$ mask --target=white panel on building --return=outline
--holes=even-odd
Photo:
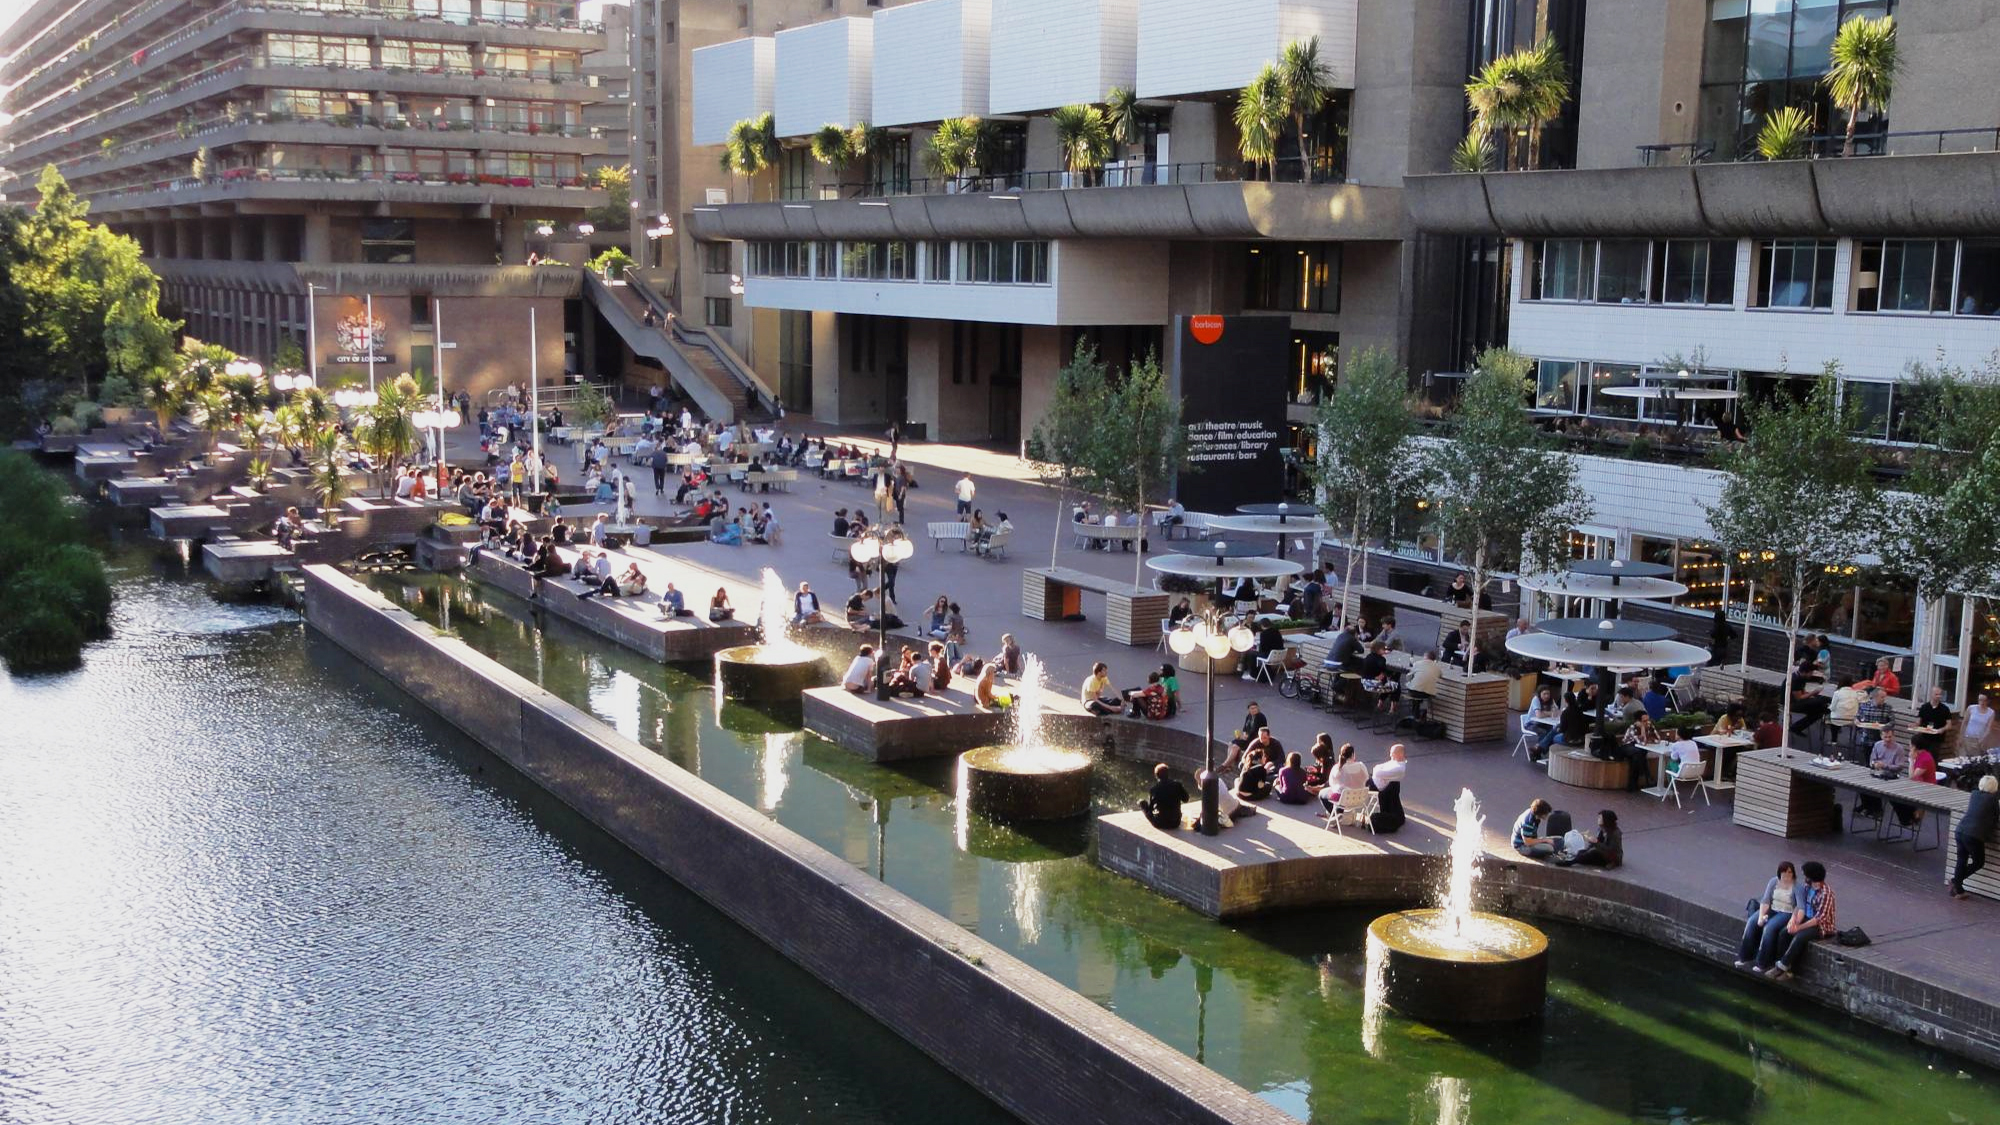
[[[1332,86],[1351,89],[1354,84],[1358,0],[1234,0],[1224,9],[1209,0],[1144,0],[1139,13],[1137,92],[1142,98],[1165,97],[1241,89],[1265,64],[1275,62],[1288,44],[1318,36],[1320,59],[1326,64]]]
[[[1065,104],[1101,102],[1112,86],[1132,87],[1137,77],[1139,0],[992,0],[990,111],[996,114],[1026,113],[1054,108]]]
[[[957,116],[984,116],[988,111],[990,21],[993,0],[924,0],[918,3],[883,10],[874,17],[873,124],[902,125],[933,122]]]
[[[776,45],[772,37],[748,37],[692,51],[693,77],[692,144],[709,145],[722,143],[735,123],[773,110]]]
[[[829,123],[845,127],[872,120],[873,23],[870,19],[849,17],[829,20],[779,32],[776,36],[777,79],[774,110],[779,136],[803,137]]]

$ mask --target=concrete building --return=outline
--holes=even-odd
[[[608,44],[604,28],[581,20],[574,0],[82,0],[35,0],[0,37],[6,145],[0,188],[10,200],[32,201],[41,169],[53,163],[91,204],[94,217],[138,239],[161,278],[170,313],[186,320],[188,333],[267,360],[283,338],[315,342],[323,382],[344,373],[434,370],[443,352],[450,382],[477,390],[526,379],[528,309],[535,309],[545,379],[563,371],[569,300],[580,292],[576,273],[527,266],[535,225],[572,225],[607,200],[586,175],[611,155],[630,117],[608,126],[597,114],[613,97],[589,63]]]
[[[707,179],[684,227],[701,268],[682,260],[680,315],[721,332],[793,408],[839,423],[913,422],[935,439],[1017,443],[1029,433],[1078,338],[1091,339],[1116,367],[1151,352],[1168,357],[1180,317],[1259,314],[1282,318],[1289,333],[1283,394],[1297,416],[1332,379],[1340,357],[1368,344],[1410,350],[1417,303],[1417,246],[1405,238],[1402,177],[1443,169],[1458,135],[1470,6],[1461,0],[1239,0],[1220,20],[1218,6],[1193,0],[927,0],[872,10],[844,3],[809,13],[815,23],[747,23],[693,45],[681,59],[692,72],[684,159]],[[1292,126],[1284,128],[1274,175],[1245,167],[1230,114],[1235,92],[1290,42],[1317,35],[1334,94],[1309,128],[1317,152],[1306,177]],[[1050,112],[1070,102],[1102,103],[1112,86],[1134,89],[1141,100],[1139,135],[1097,172],[1065,173]],[[732,123],[772,111],[783,148],[774,169],[754,178],[720,176],[714,155]],[[970,116],[983,120],[985,156],[960,177],[935,175],[924,159],[940,121]],[[868,154],[840,169],[814,160],[808,135],[826,125],[869,128]]]
[[[1912,363],[1987,370],[2000,346],[2000,157],[1992,150],[2000,106],[1982,65],[2000,45],[2000,10],[1978,0],[1601,0],[1590,5],[1576,92],[1575,168],[1412,177],[1405,195],[1422,240],[1499,249],[1488,286],[1502,304],[1492,335],[1539,362],[1534,411],[1613,447],[1645,429],[1656,448],[1684,421],[1697,444],[1734,422],[1738,405],[1727,400],[1693,409],[1618,393],[1649,376],[1691,370],[1752,399],[1799,393],[1830,364],[1862,412],[1866,436],[1892,461],[1906,443]],[[1739,625],[1752,620],[1753,655],[1772,665],[1783,649],[1767,590],[1756,595],[1710,542],[1701,503],[1715,501],[1719,480],[1699,466],[1587,457],[1598,518],[1576,532],[1577,553],[1674,564],[1694,591],[1666,614],[1702,639],[1718,605]],[[1969,598],[1923,602],[1905,579],[1863,571],[1852,589],[1813,609],[1807,627],[1830,634],[1840,668],[1855,672],[1882,654],[1903,660],[1903,680],[1920,691],[1936,683],[1961,702],[1980,690],[2000,690],[2000,620]],[[1843,20],[1889,13],[1898,20],[1901,67],[1889,106],[1860,120],[1854,155],[1842,156],[1846,118],[1828,104],[1822,83],[1833,35]],[[1783,104],[1805,107],[1817,125],[1810,160],[1756,161],[1753,140],[1766,112]]]

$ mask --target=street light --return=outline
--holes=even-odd
[[[1255,644],[1255,635],[1240,621],[1225,629],[1220,611],[1211,606],[1195,618],[1192,626],[1171,631],[1167,640],[1171,650],[1184,657],[1199,649],[1206,656],[1205,687],[1205,706],[1204,776],[1200,784],[1201,806],[1199,829],[1203,834],[1214,835],[1219,831],[1219,785],[1213,756],[1214,738],[1214,663],[1230,654],[1248,652]]]
[[[457,411],[448,407],[437,409],[423,409],[412,413],[412,424],[429,435],[434,432],[436,450],[435,459],[439,469],[441,484],[443,479],[445,440],[444,431],[455,428],[461,424],[462,419]]]
[[[271,384],[274,389],[281,392],[307,389],[315,385],[312,375],[303,372],[289,373],[281,372],[271,377]]]
[[[587,238],[595,233],[595,229],[594,225],[588,222],[581,222],[576,225],[576,229],[578,234]]]
[[[876,530],[870,530],[850,546],[850,555],[855,561],[874,570],[876,576],[878,603],[875,667],[876,693],[878,700],[886,700],[889,696],[886,674],[886,592],[883,581],[884,566],[899,564],[910,558],[914,552],[913,541],[899,534],[887,536]]]
[[[256,362],[238,357],[225,365],[225,374],[232,376],[240,376],[261,377],[264,368]]]
[[[732,274],[729,292],[735,296],[741,296],[745,291],[743,280],[741,275]]]
[[[545,239],[551,237],[554,232],[554,228],[548,223],[544,222],[537,225],[534,232],[540,237]]]

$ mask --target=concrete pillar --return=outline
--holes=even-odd
[[[841,373],[841,353],[837,314],[823,311],[812,311],[812,372],[814,415],[815,420],[828,423],[842,422],[840,409]]]
[[[303,219],[301,261],[312,263],[326,263],[332,261],[330,216],[323,214],[307,214]]]
[[[508,217],[502,220],[501,229],[501,249],[502,263],[511,265],[524,264],[527,259],[527,239],[528,223],[526,219],[514,217]]]
[[[1068,358],[1063,352],[1061,344],[1062,329],[1052,326],[1029,325],[1022,328],[1021,365],[1021,432],[1024,442],[1044,414],[1053,395],[1057,373]]]
[[[203,219],[197,220],[203,247],[203,258],[209,260],[226,260],[228,256],[228,235],[224,223],[216,220]]]
[[[230,259],[238,261],[255,260],[261,237],[261,218],[239,216],[226,221],[230,240]]]
[[[950,368],[949,344],[952,336],[953,322],[925,319],[908,320],[907,351],[907,420],[924,423],[932,440],[953,440],[945,431],[942,401],[951,391],[946,385]]]

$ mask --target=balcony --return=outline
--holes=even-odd
[[[1685,164],[1635,168],[1439,174],[1405,177],[1411,221],[1425,232],[1490,237],[1595,237],[1950,236],[2000,233],[2000,153],[1982,152],[1837,159]]]
[[[249,201],[391,203],[415,204],[432,203],[476,206],[505,205],[571,211],[607,205],[609,193],[588,186],[586,179],[458,173],[437,176],[411,172],[290,171],[248,167],[228,169],[198,180],[191,177],[145,180],[83,193],[93,204],[93,218],[109,221],[126,212],[204,204]]]

